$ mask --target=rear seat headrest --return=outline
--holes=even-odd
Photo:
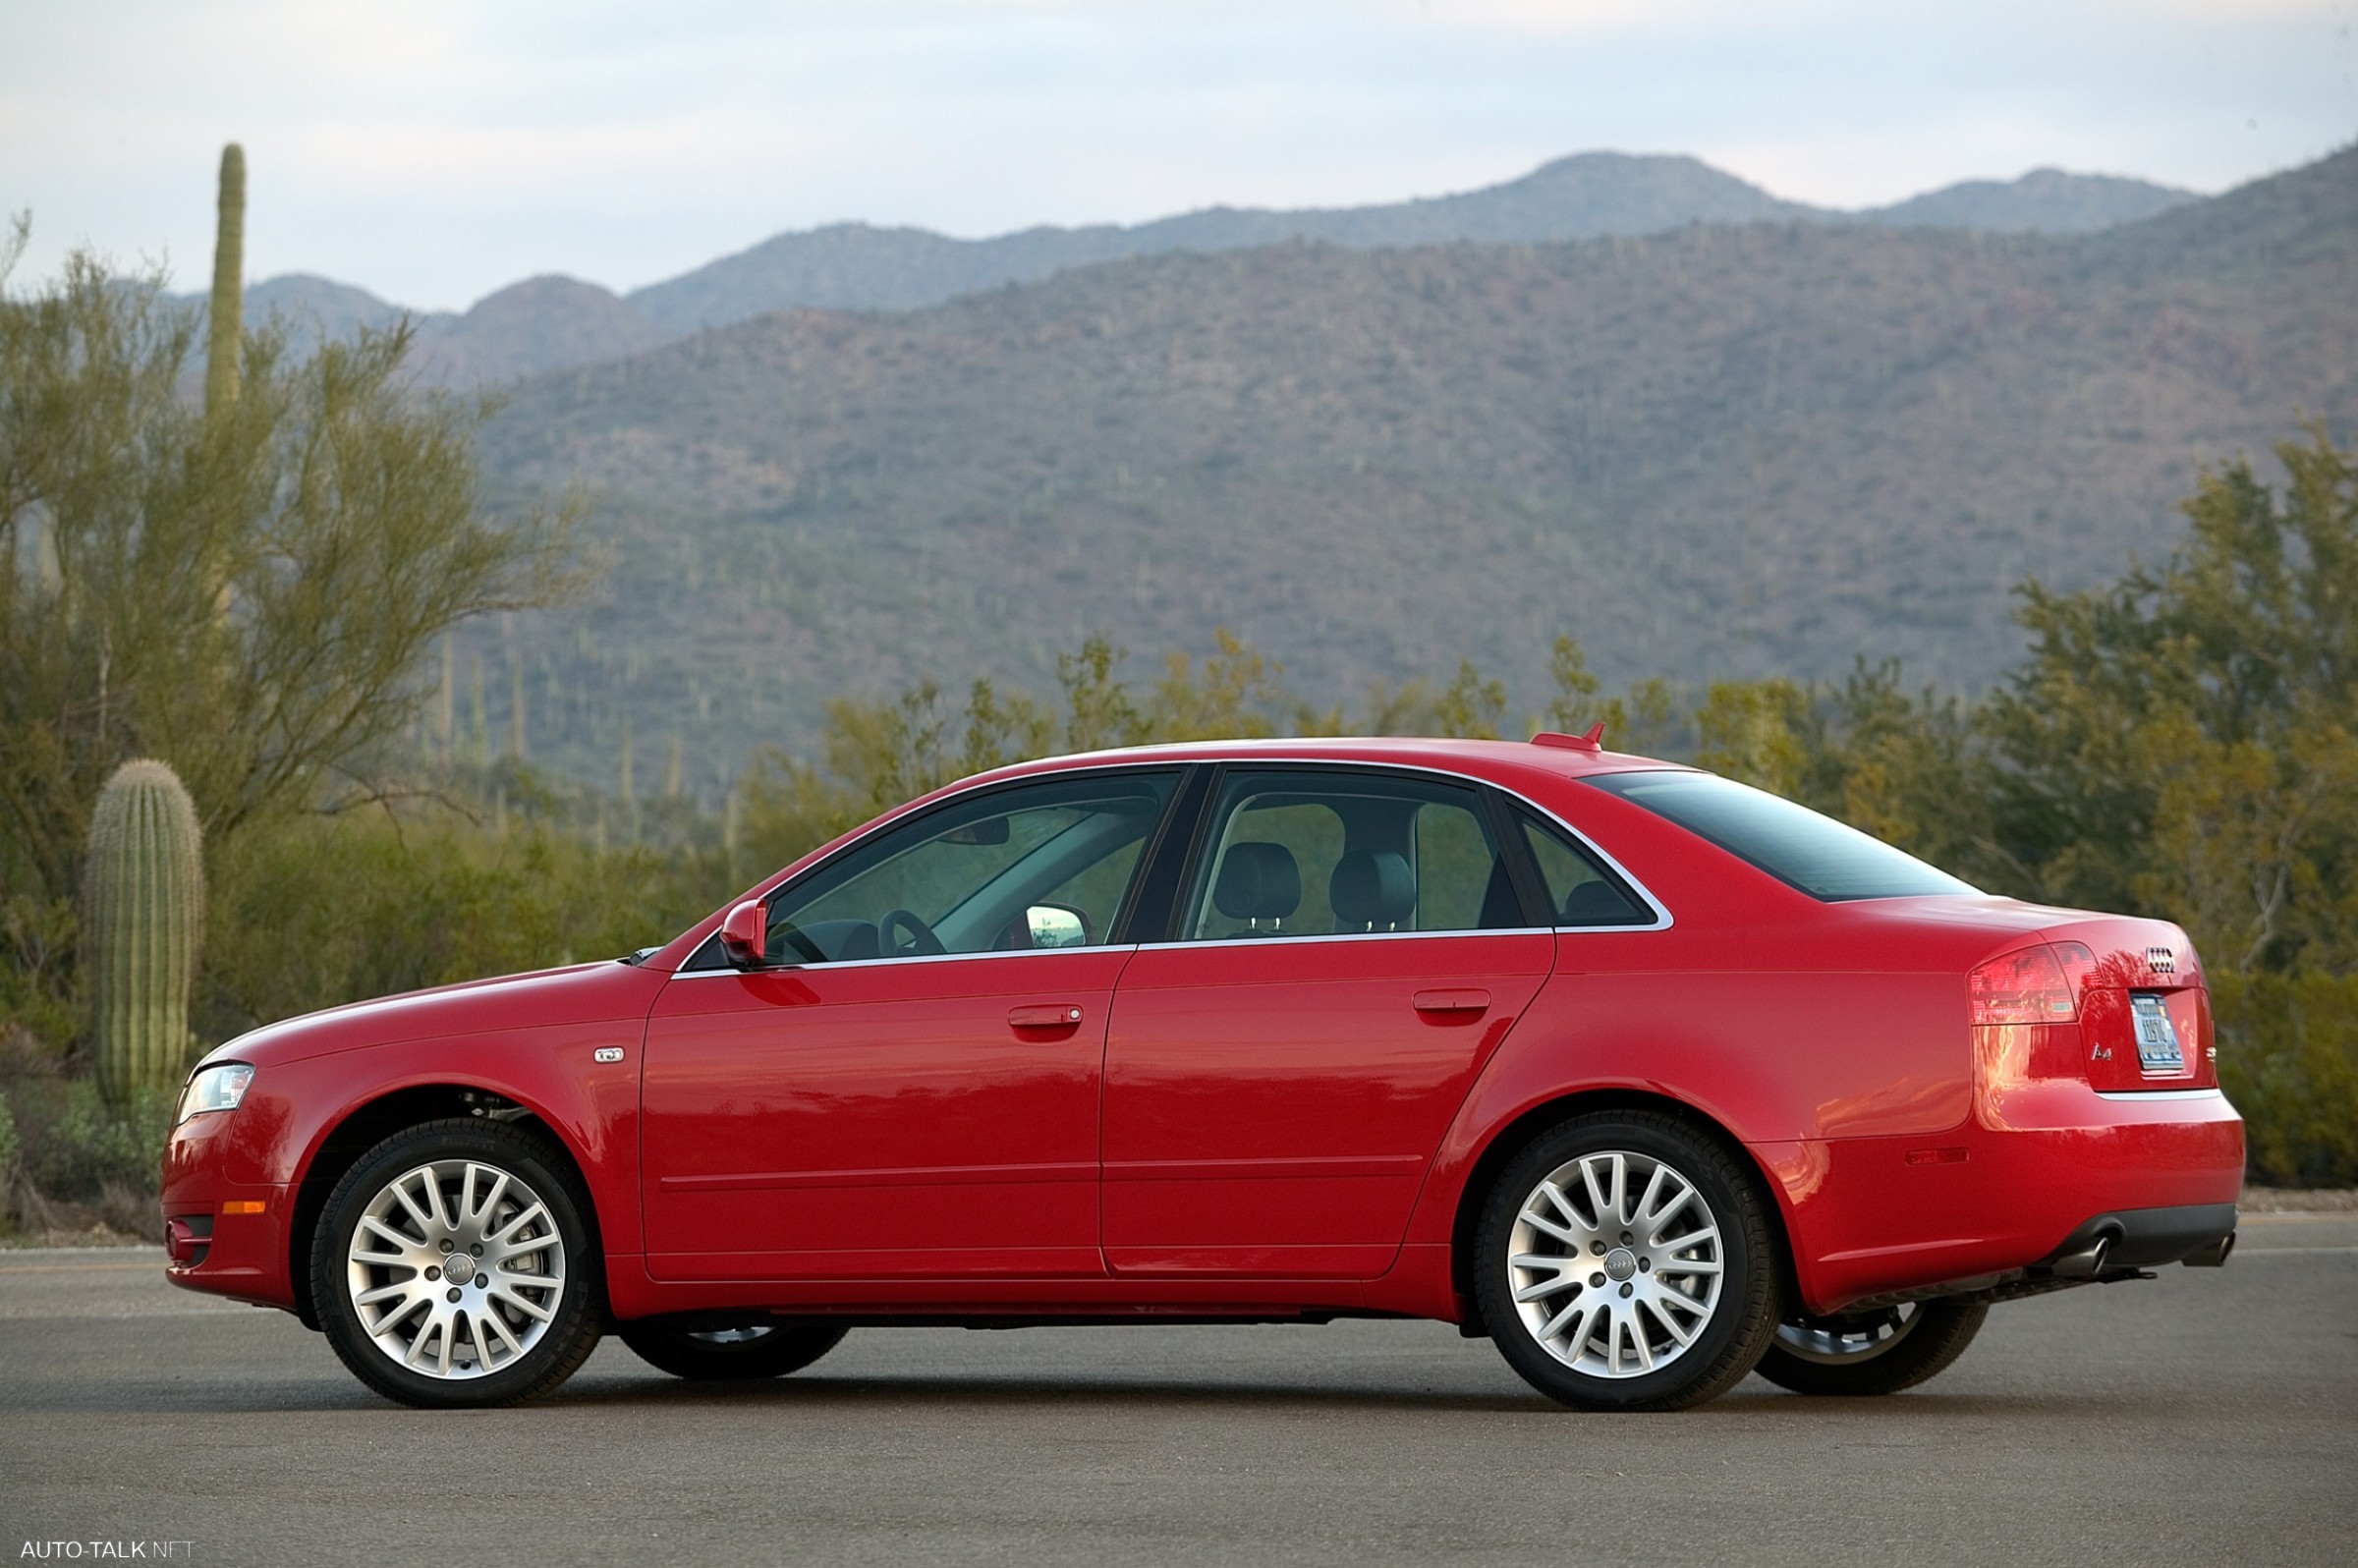
[[[1301,880],[1295,858],[1284,846],[1269,842],[1248,841],[1231,844],[1222,859],[1213,893],[1213,904],[1220,914],[1232,920],[1280,920],[1295,913],[1300,904]]]
[[[1413,874],[1403,855],[1388,851],[1352,851],[1341,858],[1330,876],[1329,903],[1339,924],[1357,927],[1388,927],[1408,919],[1415,909],[1416,891]]]

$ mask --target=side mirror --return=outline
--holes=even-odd
[[[1080,912],[1061,905],[1044,904],[1028,907],[1025,916],[1031,946],[1036,949],[1046,949],[1088,946],[1090,939],[1086,922]]]
[[[746,970],[760,968],[765,963],[767,943],[767,912],[765,902],[759,899],[749,899],[733,907],[724,918],[719,933],[723,953],[735,969]]]

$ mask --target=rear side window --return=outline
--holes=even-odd
[[[1772,794],[1712,774],[1692,772],[1633,771],[1588,777],[1584,782],[1653,812],[1818,899],[1832,901],[1919,895],[1971,894],[1978,889],[1869,835]]]
[[[1599,862],[1559,828],[1531,815],[1518,812],[1521,827],[1546,890],[1552,924],[1562,926],[1652,924],[1657,917]]]
[[[1488,833],[1480,795],[1460,786],[1375,772],[1240,770],[1226,777],[1215,805],[1211,834],[1183,931],[1192,941],[1511,928],[1525,924],[1511,877]]]

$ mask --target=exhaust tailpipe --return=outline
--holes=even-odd
[[[2184,1265],[2192,1267],[2218,1267],[2223,1265],[2234,1249],[2237,1237],[2234,1231],[2214,1243],[2208,1244],[2183,1260]]]
[[[2094,1277],[2101,1272],[2114,1237],[2108,1231],[2099,1235],[2079,1250],[2059,1256],[2050,1265],[2052,1273],[2059,1278],[2081,1279]]]

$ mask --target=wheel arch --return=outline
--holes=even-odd
[[[298,1319],[315,1331],[322,1326],[311,1294],[310,1260],[316,1228],[337,1183],[369,1148],[404,1129],[439,1119],[477,1118],[528,1128],[540,1134],[561,1157],[584,1200],[584,1218],[602,1254],[602,1236],[594,1196],[584,1161],[555,1120],[498,1091],[465,1083],[431,1083],[403,1086],[355,1104],[329,1127],[312,1151],[299,1180],[288,1232],[289,1272]]]
[[[1571,1092],[1532,1106],[1494,1129],[1474,1157],[1458,1195],[1450,1228],[1449,1263],[1451,1284],[1466,1329],[1486,1332],[1474,1285],[1475,1244],[1483,1208],[1501,1170],[1544,1132],[1577,1116],[1611,1110],[1647,1111],[1671,1116],[1719,1146],[1752,1180],[1770,1220],[1781,1315],[1800,1299],[1790,1223],[1781,1187],[1756,1154],[1722,1123],[1690,1103],[1668,1094],[1630,1088],[1600,1088]]]

